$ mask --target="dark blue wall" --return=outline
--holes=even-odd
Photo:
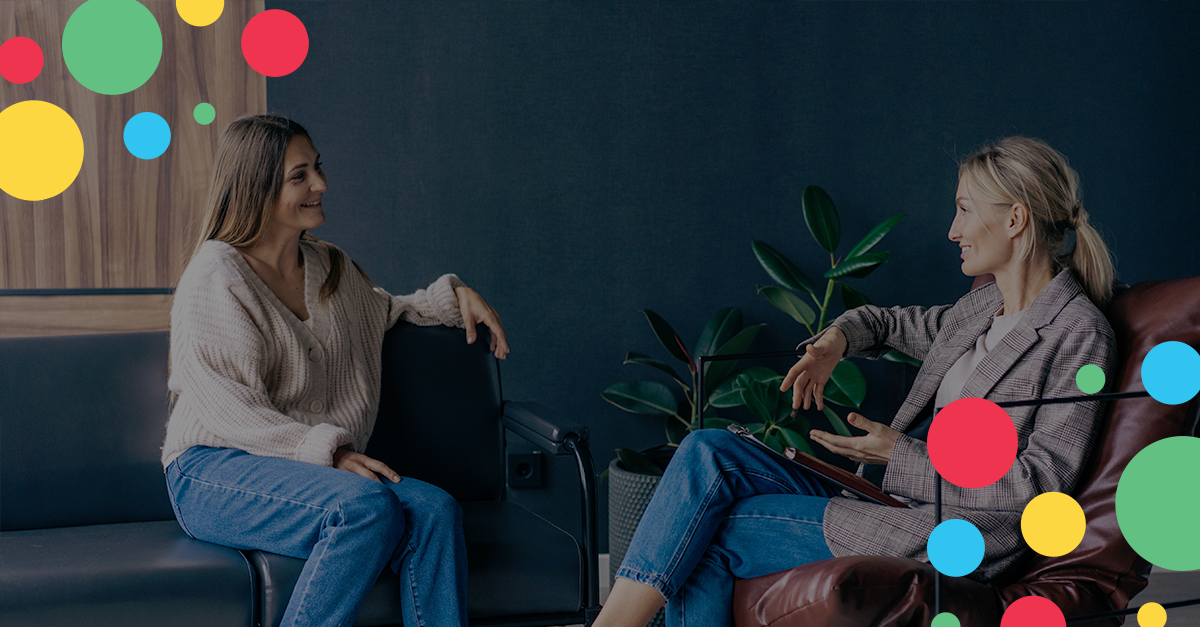
[[[648,374],[620,364],[629,349],[667,358],[637,310],[652,307],[693,343],[708,315],[723,305],[742,307],[748,322],[768,322],[755,349],[790,347],[808,334],[754,292],[769,280],[749,250],[751,239],[768,240],[818,277],[830,262],[809,237],[799,210],[803,187],[817,183],[831,194],[842,214],[844,252],[875,223],[900,212],[910,214],[883,243],[892,260],[857,286],[880,305],[952,303],[971,283],[958,269],[957,247],[945,237],[953,212],[956,158],[987,141],[1015,133],[1043,138],[1067,155],[1082,177],[1086,206],[1111,243],[1120,277],[1129,282],[1190,276],[1200,270],[1196,241],[1200,158],[1200,50],[1195,39],[1199,3],[904,3],[300,2],[268,2],[301,17],[312,39],[307,61],[290,76],[268,80],[268,106],[310,129],[329,175],[326,225],[314,234],[343,246],[383,287],[398,293],[422,287],[451,270],[485,295],[503,316],[513,351],[503,370],[506,398],[538,400],[590,426],[600,468],[617,446],[644,447],[663,440],[659,423],[616,410],[599,396],[611,382]],[[870,365],[868,417],[888,423],[881,367]]]

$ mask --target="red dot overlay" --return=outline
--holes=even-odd
[[[937,471],[950,483],[965,488],[979,488],[993,484],[1007,473],[1015,460],[1017,449],[1017,436],[1013,420],[1004,409],[987,399],[963,398],[949,404],[936,415],[928,432],[927,446],[931,462]]]
[[[1053,602],[1043,597],[1029,596],[1020,599],[1009,605],[1002,616],[1001,627],[1066,627],[1065,618],[1060,608]]]
[[[0,47],[0,75],[15,84],[24,84],[32,81],[39,75],[44,65],[44,57],[40,46],[30,38],[18,36],[6,40]]]
[[[252,69],[268,77],[278,77],[287,75],[299,68],[305,60],[309,47],[309,38],[303,23],[294,15],[286,11],[274,9],[264,11],[254,16],[244,28],[241,41],[242,51],[245,59]]]

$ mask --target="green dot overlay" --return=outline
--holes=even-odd
[[[931,627],[960,627],[960,621],[956,616],[948,612],[942,612],[935,617],[931,623]]]
[[[215,108],[210,103],[200,103],[194,108],[193,115],[196,122],[202,125],[207,125],[213,122],[215,118]]]
[[[1076,383],[1078,388],[1086,394],[1093,394],[1102,390],[1106,382],[1106,378],[1102,369],[1096,365],[1085,365],[1078,370],[1076,376]]]
[[[155,18],[147,8],[135,0],[89,0],[77,8],[68,20],[63,32],[62,47],[64,61],[72,76],[87,89],[104,95],[117,95],[130,92],[141,86],[153,75],[161,59],[163,43],[161,31]]]
[[[1186,571],[1200,569],[1200,542],[1196,542],[1196,531],[1200,526],[1200,482],[1193,480],[1200,475],[1200,437],[1176,436],[1157,441],[1141,450],[1129,463],[1119,479],[1115,497],[1115,509],[1119,526],[1123,535],[1133,549],[1150,563],[1169,570]]]

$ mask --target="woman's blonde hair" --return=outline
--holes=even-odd
[[[188,259],[193,258],[207,240],[223,241],[236,248],[246,248],[254,245],[262,238],[273,216],[283,184],[285,154],[290,143],[295,137],[303,137],[311,143],[311,137],[301,125],[287,118],[271,115],[248,115],[236,119],[225,128],[220,137],[202,219],[202,229]],[[319,297],[322,302],[337,291],[346,261],[341,251],[304,232],[302,238],[325,246],[330,256],[330,271],[320,289]]]
[[[1041,257],[1048,258],[1055,275],[1064,268],[1070,268],[1083,289],[1096,306],[1104,310],[1112,296],[1114,268],[1109,251],[1100,233],[1090,224],[1088,212],[1082,207],[1078,174],[1071,168],[1063,155],[1041,140],[1017,136],[1006,138],[981,149],[962,160],[959,167],[959,178],[967,177],[968,185],[988,203],[1005,205],[1022,204],[1029,209],[1028,227],[1022,240],[1018,259],[1028,269]]]

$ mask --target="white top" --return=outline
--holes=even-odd
[[[936,394],[935,407],[941,408],[958,399],[963,387],[977,366],[999,343],[1004,336],[1015,327],[1028,309],[1005,315],[994,314],[988,330],[979,337],[974,346],[969,349],[952,365],[939,386]]]
[[[454,289],[464,284],[453,274],[444,275],[427,288],[406,296],[392,296],[363,278],[347,255],[338,291],[318,306],[318,292],[329,271],[330,244],[301,240],[305,272],[305,299],[311,325],[302,322],[276,297],[231,245],[210,239],[188,265],[175,292],[171,316],[169,388],[178,395],[169,420],[161,461],[164,468],[189,447],[200,445],[241,449],[256,455],[286,458],[329,466],[335,449],[350,443],[361,453],[369,441],[380,396],[383,333],[400,319],[419,325],[464,326]]]

